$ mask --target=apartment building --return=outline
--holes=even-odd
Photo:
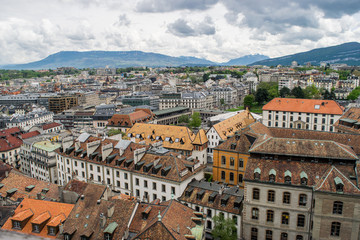
[[[201,212],[206,215],[205,224],[205,231],[210,235],[215,225],[213,218],[215,216],[222,215],[226,219],[232,219],[236,226],[238,239],[241,237],[242,216],[243,198],[243,190],[235,186],[233,187],[228,187],[225,185],[214,182],[208,182],[203,180],[199,181],[194,180],[190,182],[185,190],[179,199],[180,202],[192,208],[197,212]]]
[[[56,150],[56,155],[59,180],[59,184],[65,184],[74,178],[83,181],[107,185],[115,192],[131,195],[148,202],[158,199],[165,201],[171,199],[172,196],[179,197],[191,179],[202,179],[205,166],[198,160],[187,158],[179,153],[173,152],[163,148],[153,148],[149,150],[149,146],[125,140],[118,141],[109,139],[102,139],[91,136],[87,134],[82,134],[78,139],[74,140],[70,137],[63,139],[61,148]]]
[[[53,118],[54,114],[52,112],[46,111],[34,111],[24,115],[13,115],[10,120],[6,123],[6,128],[18,127],[24,130],[28,130],[32,127],[39,124],[48,123],[53,122]]]
[[[218,107],[218,108],[226,105],[229,108],[239,105],[240,99],[237,93],[237,90],[231,87],[214,87],[210,89],[210,94],[212,94],[215,98],[215,106]]]
[[[360,132],[360,120],[359,122],[360,116],[360,108],[352,107],[345,112],[338,121],[336,121],[334,125],[336,133],[337,132],[350,133],[359,134]]]
[[[161,144],[165,148],[177,152],[181,153],[188,157],[192,156],[195,160],[199,160],[202,164],[206,164],[207,160],[207,155],[208,139],[203,129],[200,129],[196,134],[186,127],[182,126],[161,125],[157,124],[136,123],[134,126],[127,131],[127,135],[133,142],[142,143],[149,145],[156,145]]]
[[[335,131],[333,124],[340,118],[343,113],[343,108],[336,101],[330,100],[302,99],[280,98],[275,98],[263,107],[263,124],[269,127],[292,128],[332,132]]]
[[[66,96],[56,95],[58,96],[51,97],[48,99],[49,103],[49,111],[56,113],[60,113],[71,108],[79,105],[78,98],[77,96],[71,95]]]
[[[191,109],[211,109],[214,107],[215,99],[213,95],[206,92],[183,92],[181,93],[169,93],[163,94],[160,98],[159,106],[159,110],[160,110],[177,107],[179,106],[183,106],[187,107]]]

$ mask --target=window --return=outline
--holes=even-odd
[[[107,183],[109,186],[110,182],[110,178],[107,178]]]
[[[283,115],[283,121],[286,121],[286,115]]]
[[[116,177],[120,177],[120,172],[118,171],[116,171]]]
[[[299,206],[306,206],[307,202],[307,195],[303,194],[300,194],[299,197]]]
[[[224,180],[225,180],[225,171],[221,171],[221,179]]]
[[[112,240],[113,239],[112,234],[108,233],[105,233],[104,236],[104,240]]]
[[[221,164],[225,165],[226,163],[226,158],[227,157],[223,156],[221,158]]]
[[[258,229],[256,228],[251,228],[251,240],[258,240]]]
[[[333,205],[333,214],[342,214],[343,204],[343,202],[337,201],[335,201]]]
[[[243,175],[241,174],[239,174],[239,181],[238,179],[239,183],[241,183],[243,182]]]
[[[293,121],[293,116],[290,116],[290,121]]]
[[[234,158],[232,157],[230,157],[230,166],[234,166]]]
[[[238,220],[237,216],[233,215],[233,221],[235,224],[236,226],[238,224]]]
[[[210,217],[211,219],[212,215],[212,210],[211,209],[207,209],[207,217]]]
[[[128,183],[125,183],[125,189],[128,189]]]
[[[275,191],[271,190],[269,190],[268,193],[268,201],[270,202],[274,202],[275,200]]]
[[[157,189],[157,185],[154,181],[152,185],[154,186],[152,186],[153,190],[156,190]]]
[[[243,163],[244,163],[242,158],[240,158],[239,161],[239,168],[243,168]]]
[[[267,213],[267,222],[273,222],[274,220],[274,211],[270,210],[268,210]]]
[[[230,172],[230,181],[234,181],[234,173]]]
[[[82,161],[81,166],[83,169],[84,167],[84,163]]]
[[[316,125],[317,122],[317,118],[314,118],[314,122]]]
[[[303,236],[301,235],[297,235],[296,238],[296,240],[303,240]]]
[[[285,212],[283,213],[282,214],[282,224],[288,225],[289,223],[289,213]]]
[[[74,161],[74,164],[77,168],[77,161]]]
[[[117,187],[120,187],[120,181],[117,181]]]
[[[331,229],[331,236],[340,236],[340,230],[341,224],[338,222],[332,222]]]
[[[153,200],[156,200],[157,198],[157,194],[153,194]]]
[[[207,229],[210,229],[211,231],[212,227],[212,223],[209,219],[207,222]]]
[[[139,186],[139,179],[137,178],[135,178],[135,185],[138,186]]]
[[[93,166],[91,165],[89,165],[91,172],[93,170]]]
[[[97,172],[100,172],[100,167],[98,165],[97,169]]]
[[[286,233],[281,233],[281,237],[280,240],[288,240],[288,234]]]
[[[12,221],[13,225],[13,228],[16,229],[21,229],[21,223],[18,221]]]
[[[257,220],[259,217],[259,212],[258,208],[252,208],[252,219],[253,219]]]
[[[32,224],[32,232],[39,233],[40,231],[40,226],[37,224]]]
[[[163,183],[162,186],[162,192],[166,193],[164,192],[166,192],[166,187]]]
[[[326,123],[326,119],[324,117],[322,120],[322,124],[325,124]]]
[[[274,174],[270,174],[269,177],[269,181],[271,182],[275,182],[275,175]]]
[[[300,227],[304,227],[305,225],[305,216],[300,214],[299,213],[297,220],[297,226]]]
[[[171,194],[175,194],[173,195],[177,194],[175,192],[175,187],[171,187]]]
[[[146,187],[147,189],[148,185],[148,181],[146,180],[144,180],[144,187]]]
[[[55,236],[57,232],[57,231],[56,227],[48,227],[48,235]]]
[[[128,174],[126,173],[124,173],[124,179],[128,179]]]
[[[268,240],[272,240],[272,231],[270,230],[266,230],[266,234],[265,239]]]
[[[98,176],[98,182],[101,182],[101,176]]]
[[[254,188],[253,191],[253,200],[259,200],[260,192],[260,190],[256,188]]]
[[[291,194],[288,192],[284,192],[283,197],[283,203],[288,204],[290,204],[290,200]]]

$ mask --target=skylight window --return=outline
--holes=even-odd
[[[314,109],[315,108],[316,109],[320,109],[320,105],[315,105]]]

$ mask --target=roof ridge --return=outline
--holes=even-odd
[[[339,146],[341,148],[347,152],[351,155],[356,158],[358,158],[358,157],[355,153],[355,155],[350,152],[349,149],[346,148],[344,144],[339,143],[335,141],[332,141]]]
[[[321,184],[318,188],[314,189],[317,190],[321,188],[326,180],[327,180],[328,177],[333,170],[334,168],[333,164],[331,167],[331,168],[324,179],[321,183]]]
[[[265,140],[253,147],[248,150],[250,151],[255,150],[255,149],[263,144],[271,139],[273,139],[272,135],[270,138],[269,136],[269,138]],[[257,140],[258,139],[254,140],[257,141]]]

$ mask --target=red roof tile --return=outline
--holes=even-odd
[[[54,122],[51,123],[45,124],[42,126],[43,131],[44,130],[46,130],[60,126],[61,126],[61,124]]]

